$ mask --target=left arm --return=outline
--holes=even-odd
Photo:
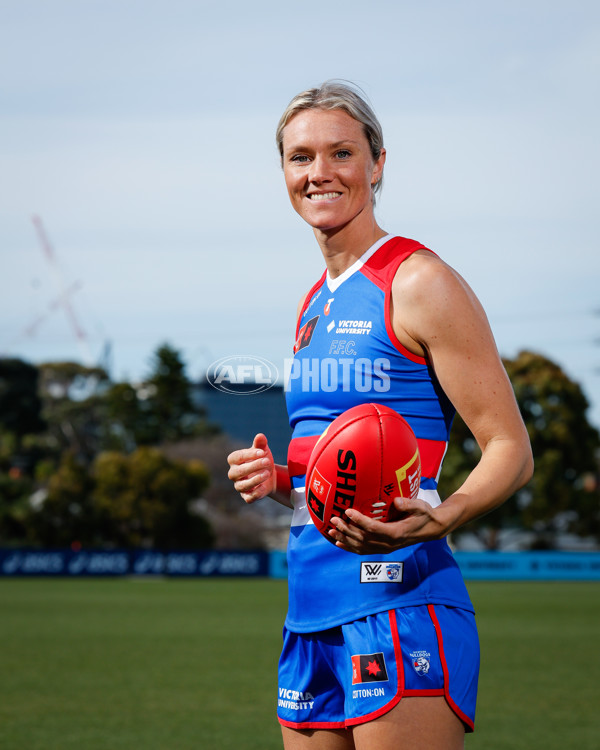
[[[508,377],[504,369],[483,309],[467,283],[451,268],[427,251],[419,251],[400,266],[392,287],[394,330],[399,339],[409,350],[428,358],[443,389],[473,434],[482,452],[480,461],[460,488],[435,509],[420,499],[395,498],[395,505],[402,514],[401,520],[385,523],[375,521],[352,509],[346,512],[351,524],[335,518],[336,530],[329,532],[339,547],[361,554],[385,553],[416,543],[442,538],[466,523],[489,512],[501,504],[531,478],[533,465],[530,444]]]

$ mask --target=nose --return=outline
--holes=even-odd
[[[309,179],[311,183],[318,184],[331,181],[333,177],[330,163],[325,157],[316,155],[313,160],[309,172]]]

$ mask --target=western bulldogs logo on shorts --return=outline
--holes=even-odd
[[[431,656],[429,652],[423,651],[410,652],[411,661],[414,669],[417,674],[424,677],[429,672],[430,666],[430,660]]]

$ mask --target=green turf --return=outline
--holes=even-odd
[[[0,580],[0,749],[5,750],[209,750],[272,750],[281,748],[279,729],[273,714],[276,695],[275,671],[286,601],[285,582],[263,580],[28,580]],[[566,750],[596,750],[600,744],[597,698],[600,657],[597,634],[600,620],[600,583],[473,583],[469,585],[478,613],[483,659],[476,733],[467,738],[467,750]]]
[[[276,695],[275,669],[285,608],[285,583],[269,581],[57,580],[9,580],[0,582],[1,617],[0,622],[0,747],[4,750],[130,750],[169,750],[239,748],[262,750],[280,747],[280,732],[272,711]]]
[[[469,749],[502,750],[538,749],[543,750],[597,750],[600,746],[600,721],[598,707],[600,676],[600,583],[499,583],[471,583],[469,587],[477,611],[482,651],[482,660],[476,734],[466,742]]]

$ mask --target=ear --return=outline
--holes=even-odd
[[[376,162],[374,164],[372,173],[371,184],[374,185],[381,180],[386,159],[386,149],[382,147],[380,155]]]

